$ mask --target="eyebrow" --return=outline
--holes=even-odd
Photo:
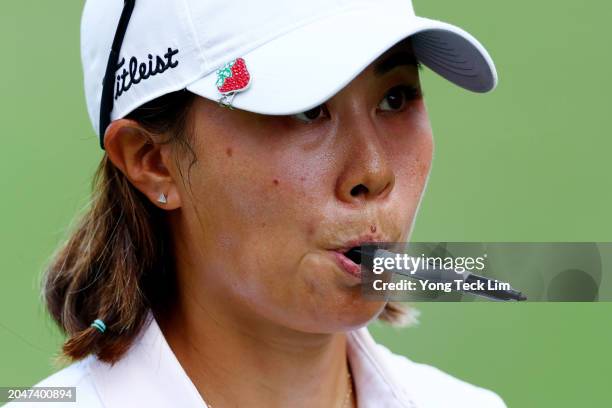
[[[376,76],[381,76],[399,66],[413,66],[419,69],[422,69],[422,67],[413,54],[408,52],[399,52],[391,55],[383,60],[374,67],[374,72]]]

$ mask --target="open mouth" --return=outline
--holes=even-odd
[[[337,262],[341,269],[342,269],[348,274],[355,278],[361,279],[361,256],[359,252],[360,247],[352,247],[347,250],[334,250],[333,252],[335,256]]]
[[[344,253],[345,256],[353,262],[359,266],[362,262],[362,256],[361,247],[359,246],[354,246],[356,247],[349,248],[349,250]]]
[[[339,249],[334,251],[337,260],[340,266],[348,273],[353,276],[361,279],[362,275],[362,269],[363,265],[368,265],[374,255],[373,249],[368,246],[358,245],[345,249]]]

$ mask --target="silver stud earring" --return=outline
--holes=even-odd
[[[167,199],[166,195],[162,192],[158,198],[157,201],[160,203],[165,204],[167,203]]]

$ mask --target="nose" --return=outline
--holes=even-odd
[[[342,139],[341,144],[345,146],[343,166],[338,177],[336,187],[336,195],[340,201],[350,204],[362,204],[385,197],[392,191],[395,181],[395,175],[381,139],[380,133],[370,119],[364,119],[350,127],[346,126],[341,127],[343,135],[339,135]]]

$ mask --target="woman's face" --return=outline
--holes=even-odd
[[[406,241],[430,170],[433,145],[430,125],[420,88],[418,70],[414,64],[409,43],[400,43],[371,65],[346,87],[320,107],[295,116],[268,116],[220,107],[214,102],[198,97],[192,112],[194,135],[192,145],[197,161],[177,186],[181,201],[181,209],[170,213],[179,261],[179,283],[182,296],[204,308],[219,306],[242,319],[260,319],[297,330],[311,332],[328,332],[348,330],[361,326],[376,316],[384,306],[384,302],[367,300],[362,297],[359,278],[353,275],[341,252],[364,241]],[[191,157],[186,154],[184,165],[188,168]]]

